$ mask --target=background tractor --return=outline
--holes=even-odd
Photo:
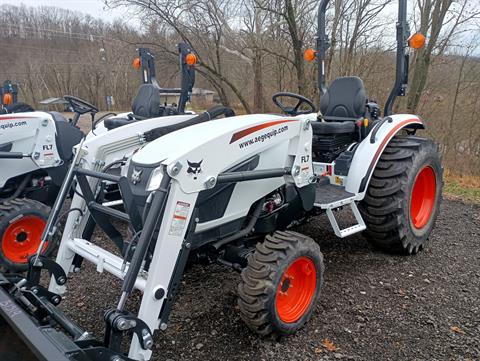
[[[26,104],[16,102],[17,87],[8,82],[0,91],[10,102],[4,109],[4,115],[0,115],[0,166],[2,170],[0,177],[0,267],[13,271],[26,271],[28,257],[35,253],[40,242],[40,238],[50,213],[50,207],[54,202],[71,162],[73,156],[72,149],[85,136],[77,125],[81,115],[90,114],[93,131],[87,136],[94,137],[126,124],[150,118],[184,114],[195,80],[195,60],[191,48],[186,44],[180,43],[178,47],[181,70],[181,88],[175,89],[161,88],[156,79],[154,57],[147,48],[138,48],[139,56],[134,62],[141,71],[142,83],[133,102],[131,112],[120,114],[109,113],[95,119],[98,108],[84,100],[68,95],[63,97],[74,113],[73,119],[68,119],[61,113],[54,111],[36,111]],[[161,104],[159,94],[165,91],[179,93],[179,104]],[[106,198],[110,200],[118,198],[118,189],[106,186]],[[55,249],[57,241],[53,240],[44,245],[43,254],[48,255]],[[116,163],[109,171],[115,172]]]

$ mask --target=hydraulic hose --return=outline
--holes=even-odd
[[[257,221],[263,208],[264,203],[266,198],[261,198],[263,199],[259,200],[248,223],[245,228],[234,234],[225,238],[221,239],[213,244],[213,247],[217,250],[223,246],[240,238],[247,236],[251,232]]]
[[[211,108],[205,112],[184,122],[177,124],[155,128],[151,130],[144,133],[145,140],[149,142],[154,140],[169,133],[194,125],[202,123],[216,118],[222,115],[228,117],[235,116],[235,112],[229,107],[219,105]]]
[[[20,184],[14,193],[10,196],[6,198],[2,199],[0,197],[0,201],[2,202],[9,201],[16,198],[22,194],[25,189],[27,185],[30,181],[33,175],[29,174],[25,177],[24,177]]]

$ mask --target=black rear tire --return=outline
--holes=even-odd
[[[249,258],[248,265],[242,272],[242,280],[238,287],[238,303],[241,317],[251,330],[262,336],[270,336],[275,338],[280,336],[294,333],[299,329],[310,319],[320,295],[324,269],[323,256],[317,243],[312,239],[299,233],[288,231],[282,232],[278,231],[266,237],[264,242],[257,244],[256,250]],[[303,293],[306,297],[295,297],[295,290],[308,290]],[[290,298],[287,302],[285,297]]]
[[[443,185],[441,159],[437,146],[432,140],[413,136],[396,136],[390,142],[385,149],[377,164],[369,184],[366,195],[359,208],[367,227],[365,234],[366,238],[376,247],[382,250],[394,253],[415,254],[423,248],[434,226],[440,207]],[[424,200],[418,198],[418,190],[413,194],[415,184],[424,190]],[[424,181],[419,185],[420,179],[425,177],[431,181]],[[419,213],[419,208],[426,207],[423,213]]]
[[[28,257],[37,250],[43,230],[39,225],[45,225],[50,213],[50,208],[42,203],[31,199],[23,198],[18,198],[0,204],[0,267],[7,271],[15,272],[28,270]],[[41,254],[49,256],[56,247],[56,240],[51,240]],[[12,237],[16,237],[15,241]]]

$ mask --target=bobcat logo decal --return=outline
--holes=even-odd
[[[196,175],[201,173],[202,172],[201,165],[203,161],[202,159],[200,162],[191,162],[187,160],[188,165],[187,174],[193,176],[194,180],[198,179]]]
[[[142,170],[138,170],[134,168],[131,177],[131,181],[134,185],[138,184],[141,180]]]

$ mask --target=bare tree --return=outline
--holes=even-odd
[[[262,1],[257,0],[257,6],[261,9],[276,15],[277,21],[274,25],[278,27],[280,31],[276,34],[288,33],[288,41],[293,54],[293,58],[292,63],[295,69],[295,73],[297,82],[298,92],[304,95],[307,91],[307,86],[305,77],[303,53],[306,41],[311,32],[315,11],[318,4],[317,0],[284,0]],[[279,53],[271,52],[277,55]]]
[[[421,96],[426,84],[434,52],[437,51],[440,56],[450,44],[455,34],[462,30],[462,26],[470,20],[477,18],[480,14],[480,10],[477,4],[472,5],[472,2],[467,0],[460,0],[453,6],[455,2],[452,0],[417,0],[418,9],[420,18],[419,31],[428,37],[428,42],[426,47],[416,52],[413,64],[413,68],[409,93],[407,101],[407,108],[412,113],[416,112]]]
[[[174,33],[184,41],[186,41],[195,49],[200,61],[198,67],[199,72],[217,89],[223,102],[228,105],[228,93],[226,87],[235,94],[246,112],[251,112],[251,107],[237,85],[230,79],[229,72],[225,64],[229,48],[225,45],[233,39],[228,39],[229,34],[234,34],[228,22],[238,11],[239,4],[228,0],[219,1],[215,0],[197,1],[186,2],[177,0],[106,0],[106,4],[110,6],[127,6],[135,9],[147,18],[157,21],[162,25],[167,26],[166,31]],[[163,44],[154,42],[166,51],[171,51]],[[230,53],[239,54],[236,50],[231,50]]]

